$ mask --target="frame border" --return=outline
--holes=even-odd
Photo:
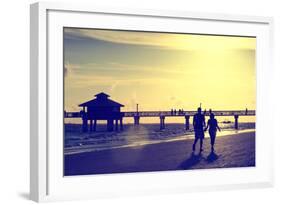
[[[48,27],[47,16],[49,10],[72,12],[82,12],[131,16],[146,16],[155,17],[176,18],[219,21],[230,22],[236,22],[262,24],[267,24],[269,27],[270,40],[269,38],[270,56],[269,66],[273,68],[273,17],[268,17],[239,15],[195,12],[185,11],[159,10],[126,8],[97,7],[93,4],[78,4],[69,2],[65,3],[45,2],[39,2],[30,5],[30,199],[37,202],[42,201],[46,201],[49,195],[48,174],[48,107],[48,93],[47,46],[48,40],[47,31]],[[272,170],[272,176],[270,182],[266,183],[251,184],[247,187],[264,187],[273,185],[273,169]],[[245,186],[234,185],[231,187],[218,188],[217,190],[233,188],[246,188]],[[271,166],[273,167],[273,161]]]

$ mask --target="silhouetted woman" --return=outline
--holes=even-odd
[[[215,116],[212,112],[210,115],[210,118],[207,123],[207,126],[205,130],[206,132],[208,128],[209,129],[209,133],[211,141],[212,151],[213,153],[214,151],[214,147],[216,135],[217,129],[220,131],[221,131],[219,126],[218,125],[216,118],[215,120]]]

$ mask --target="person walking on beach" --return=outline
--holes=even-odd
[[[193,145],[193,153],[195,150],[197,141],[200,140],[200,152],[204,151],[203,150],[202,145],[203,147],[204,133],[205,122],[205,118],[204,114],[201,113],[201,108],[200,106],[197,110],[197,112],[193,117],[193,124],[195,135],[195,137]]]
[[[220,126],[219,128],[216,118],[215,120],[215,115],[212,113],[210,113],[210,118],[207,123],[207,126],[205,130],[206,132],[209,129],[210,140],[211,144],[211,151],[214,152],[214,147],[216,135],[217,129],[220,131],[221,131]]]

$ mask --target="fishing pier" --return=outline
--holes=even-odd
[[[107,120],[107,131],[114,131],[123,130],[123,118],[133,118],[136,126],[140,124],[140,119],[143,118],[154,117],[158,117],[159,121],[160,129],[165,129],[165,119],[169,117],[177,117],[186,119],[184,125],[186,130],[190,130],[190,119],[198,112],[196,111],[173,110],[169,111],[138,111],[138,105],[137,107],[137,111],[127,112],[121,112],[121,107],[125,106],[121,104],[109,99],[110,96],[104,93],[100,93],[94,96],[97,98],[78,105],[83,108],[80,112],[64,112],[64,118],[82,118],[82,128],[83,132],[89,132],[96,131],[97,121],[100,120]],[[255,110],[246,110],[218,110],[206,111],[202,112],[205,116],[209,116],[211,112],[216,116],[234,116],[234,128],[237,129],[239,128],[239,123],[238,121],[240,116],[255,116]]]

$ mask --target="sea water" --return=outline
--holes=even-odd
[[[189,140],[194,139],[194,133],[192,129],[186,131],[183,123],[166,123],[166,126],[164,130],[160,130],[159,124],[146,124],[144,123],[137,126],[130,124],[124,124],[124,131],[107,132],[105,123],[98,125],[96,132],[89,132],[85,133],[81,132],[82,126],[78,124],[65,124],[64,141],[64,154],[73,154],[77,153],[97,151],[109,149],[113,149],[125,147],[136,147],[143,146],[151,144],[174,141],[181,140]],[[233,123],[218,123],[221,128],[221,132],[217,131],[217,137],[221,137],[230,135],[234,135],[240,133],[251,132],[255,131],[255,122],[243,122],[238,124],[240,125],[238,130],[233,129]],[[205,132],[205,137],[208,138],[209,136],[208,132],[209,131]]]

